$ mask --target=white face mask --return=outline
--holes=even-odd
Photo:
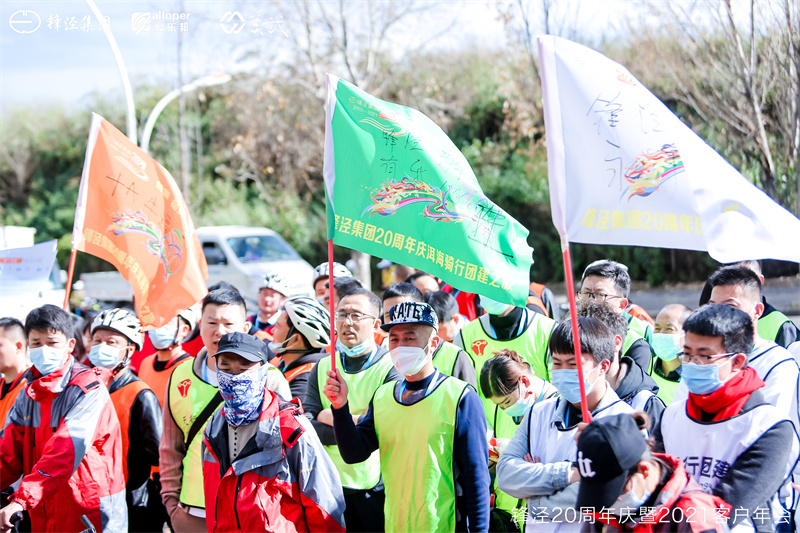
[[[390,351],[390,355],[393,363],[398,372],[406,376],[412,376],[420,372],[427,362],[427,354],[425,350],[421,348],[413,346],[398,346]]]

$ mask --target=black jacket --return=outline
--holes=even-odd
[[[651,376],[646,373],[632,358],[626,356],[621,359],[620,364],[627,364],[628,371],[621,383],[618,383],[615,391],[622,401],[632,405],[635,396],[641,391],[646,390],[652,392],[653,396],[648,400],[643,409],[650,416],[653,427],[659,423],[663,412],[666,407],[663,401],[655,395],[660,389]]]

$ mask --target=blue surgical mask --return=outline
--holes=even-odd
[[[148,335],[153,346],[157,350],[164,350],[168,349],[177,343],[177,338],[178,330],[177,326],[171,324],[167,324],[159,328],[149,331]]]
[[[648,493],[646,487],[641,496],[635,494],[635,489],[633,488],[625,494],[620,495],[615,503],[608,509],[609,513],[617,516],[621,516],[622,511],[625,510],[625,514],[629,516],[636,514],[636,511],[645,504],[652,494]]]
[[[292,337],[292,335],[282,342],[278,342],[272,341],[268,343],[268,348],[273,354],[278,355],[282,354],[287,350],[287,346]]]
[[[117,367],[120,363],[119,357],[121,349],[119,348],[112,347],[104,343],[96,345],[93,345],[88,355],[89,360],[94,367],[102,367],[110,369]]]
[[[43,375],[48,375],[60,367],[65,361],[65,349],[58,349],[48,346],[40,346],[29,350],[30,359],[35,368]]]
[[[351,348],[349,348],[342,344],[338,338],[336,344],[337,350],[349,357],[357,357],[370,352],[375,348],[375,343],[374,338],[371,336],[361,343]]]
[[[515,417],[522,417],[532,408],[536,401],[531,399],[533,397],[526,397],[525,393],[522,389],[516,402],[510,406],[504,409],[504,412],[510,416]],[[522,384],[520,381],[518,385]]]
[[[480,298],[480,304],[488,314],[493,315],[499,315],[505,312],[509,305],[505,303],[500,302],[481,295]]]
[[[581,400],[580,389],[580,384],[577,369],[557,369],[551,371],[551,383],[556,387],[563,398],[570,403],[575,404],[579,404]],[[585,394],[588,396],[599,376],[595,381],[590,383],[587,378],[593,370],[584,371],[584,380]]]
[[[719,377],[719,371],[720,365],[711,364],[682,363],[681,380],[685,382],[690,393],[697,395],[708,395],[719,389],[724,383]],[[728,358],[725,364],[733,359],[729,357],[736,354],[728,354]]]
[[[657,357],[663,361],[669,361],[675,359],[682,350],[680,343],[680,334],[654,333],[652,337],[652,343],[651,345]]]
[[[269,366],[262,364],[239,374],[230,374],[217,369],[217,375],[219,386],[219,390],[224,402],[224,415],[229,425],[235,427],[254,421],[258,418],[264,397],[264,384]]]

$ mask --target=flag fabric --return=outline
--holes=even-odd
[[[143,326],[159,327],[204,297],[207,292],[205,280],[208,276],[207,265],[194,226],[180,190],[168,171],[101,116],[93,115],[79,193],[72,239],[73,248],[101,258],[113,264],[132,286],[136,310]]]
[[[466,159],[442,130],[426,116],[413,109],[383,101],[334,76],[328,75],[324,164],[324,175],[328,208],[328,232],[334,243],[425,271],[466,292],[477,293],[506,303],[524,306],[527,301],[532,252],[526,241],[529,231],[484,195]]]
[[[561,38],[546,36],[538,38],[541,63],[552,217],[563,240],[586,243],[648,246],[706,251],[719,262],[728,263],[749,259],[775,259],[800,262],[800,221],[746,179],[667,108],[624,67],[593,50]]]
[[[52,271],[56,257],[57,241],[51,240],[27,247],[6,249],[0,250],[0,295],[4,291],[34,290],[48,279]]]

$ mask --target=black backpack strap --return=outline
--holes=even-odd
[[[205,423],[215,411],[217,407],[224,401],[218,391],[211,400],[196,419],[195,419],[190,428],[185,443],[185,450],[188,450],[190,445]]]

